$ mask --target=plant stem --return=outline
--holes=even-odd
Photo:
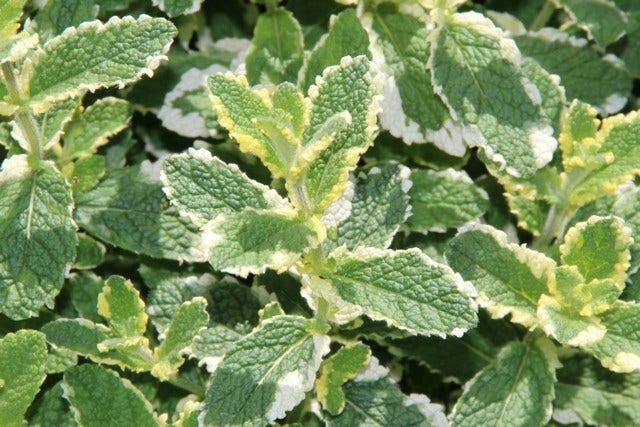
[[[530,31],[537,31],[544,27],[553,14],[555,10],[555,6],[552,0],[548,0],[535,18],[530,27]]]
[[[36,122],[30,110],[26,109],[21,105],[19,109],[14,116],[16,122],[21,129],[28,143],[30,153],[39,159],[42,159],[42,149],[41,136]],[[23,100],[13,66],[8,62],[0,64],[0,70],[5,81],[11,102],[15,104],[22,104]]]

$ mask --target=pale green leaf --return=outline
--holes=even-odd
[[[446,24],[430,34],[432,52],[428,65],[432,72],[434,86],[452,112],[453,116],[465,125],[469,144],[482,147],[489,158],[505,167],[508,173],[514,176],[529,177],[550,161],[557,144],[552,135],[552,128],[547,124],[541,109],[541,99],[539,91],[524,75],[519,64],[520,54],[515,44],[486,18],[476,12],[453,14],[446,20]]]
[[[333,415],[339,415],[343,410],[346,403],[345,395],[342,389],[343,384],[352,379],[361,371],[368,366],[371,355],[371,350],[365,345],[361,343],[357,343],[353,345],[341,348],[326,361],[322,365],[320,375],[316,382],[315,388],[318,400],[322,405],[325,410]]]
[[[19,21],[22,15],[23,10],[22,10],[26,3],[26,0],[5,0],[0,6],[0,39],[12,36],[16,33],[20,26]]]
[[[69,99],[55,103],[48,111],[42,114],[35,115],[34,118],[39,128],[39,136],[42,142],[42,149],[48,150],[56,146],[65,133],[66,125],[70,122],[75,111],[78,106],[78,100]],[[22,148],[29,153],[30,145],[21,127],[14,120],[12,135],[19,143]]]
[[[69,187],[63,177],[51,162],[41,162],[36,169],[30,165],[29,158],[25,155],[16,155],[4,161],[0,175],[0,311],[14,319],[23,319],[34,315],[45,305],[52,307],[54,298],[61,288],[64,276],[76,254],[76,227],[71,214],[73,203]]]
[[[640,374],[617,374],[603,368],[593,359],[582,356],[575,356],[568,360],[563,360],[563,368],[557,371],[558,380],[555,386],[556,397],[554,403],[556,413],[560,410],[572,411],[578,414],[584,422],[593,425],[606,425],[610,426],[637,425],[640,421]]]
[[[433,261],[417,249],[394,251],[360,247],[353,252],[347,252],[339,249],[332,254],[334,266],[333,271],[325,275],[331,282],[339,297],[349,303],[360,307],[367,316],[375,320],[383,320],[391,325],[415,334],[443,336],[449,334],[460,336],[477,322],[477,308],[471,297],[474,293],[473,289],[448,267]]]
[[[446,253],[447,262],[451,267],[474,285],[478,293],[477,302],[484,307],[496,318],[511,314],[511,321],[530,327],[536,326],[536,316],[537,302],[541,295],[548,292],[547,287],[554,273],[555,262],[539,252],[508,242],[506,234],[487,225],[475,225],[460,232],[450,243]]]
[[[264,185],[250,179],[235,165],[225,163],[204,149],[195,150],[191,148],[187,153],[173,156],[163,159],[163,174],[164,190],[168,197],[178,208],[183,214],[188,215],[197,225],[202,225],[222,214],[232,214],[241,212],[247,208],[260,209],[267,209],[286,206],[285,201],[273,190]]]
[[[99,265],[103,262],[106,250],[105,246],[88,235],[83,233],[79,233],[78,238],[77,255],[72,268],[79,269],[92,269]]]
[[[231,351],[236,342],[248,334],[239,332],[234,329],[221,324],[216,324],[202,331],[199,336],[195,341],[192,347],[191,356],[197,359],[206,366],[207,371],[211,373],[215,371],[218,365],[226,354]]]
[[[322,75],[324,69],[330,66],[334,66],[339,64],[342,57],[347,56],[369,55],[369,44],[368,35],[362,27],[354,9],[349,8],[339,14],[331,17],[329,32],[321,38],[307,57],[303,68],[300,73],[300,86],[304,91],[308,90],[310,86],[314,84],[316,77]]]
[[[524,427],[544,426],[551,416],[554,393],[555,369],[560,366],[552,343],[544,338],[528,343],[514,342],[505,347],[493,362],[466,384],[462,395],[454,407],[451,417],[453,426],[476,426],[480,425]]]
[[[21,60],[34,49],[38,46],[39,40],[37,34],[31,34],[27,31],[22,31],[14,36],[13,36],[2,39],[0,37],[0,63],[11,62],[17,62]],[[2,102],[0,97],[0,114],[5,115],[10,115],[17,109],[17,105]]]
[[[627,20],[625,15],[612,1],[606,0],[555,0],[558,5],[568,12],[571,18],[578,26],[586,31],[590,39],[593,39],[600,47],[604,48],[622,37],[625,33]]]
[[[308,107],[306,99],[296,85],[289,83],[284,83],[277,86],[271,96],[271,101],[274,109],[278,109],[284,112],[288,122],[290,122],[290,127],[296,138],[300,139],[307,125],[308,115]]]
[[[559,247],[562,263],[576,266],[587,283],[595,279],[610,279],[619,284],[621,289],[627,276],[626,272],[629,266],[629,248],[633,240],[630,229],[626,227],[623,221],[618,218],[610,216],[606,217],[592,216],[587,221],[578,223],[566,232],[563,244]]]
[[[554,129],[554,137],[559,134],[566,102],[565,91],[558,76],[550,73],[543,68],[538,62],[530,58],[526,57],[522,59],[521,67],[524,74],[538,89],[542,98],[541,108],[548,122]]]
[[[615,113],[624,107],[631,90],[631,78],[618,59],[611,55],[602,57],[598,50],[587,46],[587,40],[574,38],[552,28],[545,28],[537,33],[514,37],[518,46],[524,55],[531,57],[540,63],[545,70],[559,76],[566,91],[567,100],[578,99],[593,105],[604,115]],[[593,82],[600,82],[596,86]]]
[[[0,396],[0,424],[4,426],[22,426],[22,419],[27,409],[38,392],[40,387],[46,376],[45,366],[47,358],[47,350],[45,338],[42,333],[31,330],[22,330],[15,333],[6,334],[0,341]]]
[[[296,83],[298,74],[303,62],[304,50],[303,34],[300,25],[290,12],[282,7],[272,12],[263,14],[259,18],[255,28],[253,38],[247,51],[246,64],[247,78],[252,85],[259,84],[278,84],[286,81]]]
[[[23,78],[28,82],[28,92],[30,96],[30,104],[36,111],[45,111],[55,101],[82,95],[87,90],[94,91],[101,87],[116,86],[122,87],[126,84],[137,80],[144,75],[151,75],[165,56],[176,30],[172,23],[166,20],[143,15],[136,19],[129,16],[124,18],[112,17],[105,25],[99,21],[86,22],[75,28],[69,28],[61,35],[52,39],[26,61]]]
[[[233,215],[221,215],[204,226],[205,239],[209,245],[209,261],[214,269],[245,277],[249,274],[261,274],[268,268],[280,272],[284,272],[294,264],[307,249],[318,245],[318,231],[313,223],[301,221],[294,210],[267,211],[246,210]]]
[[[90,234],[106,242],[137,253],[141,253],[152,257],[191,261],[202,261],[206,259],[199,230],[191,221],[179,215],[178,210],[171,206],[163,193],[161,183],[156,181],[138,167],[111,170],[104,179],[95,188],[78,196],[76,202],[75,218],[79,225]]]
[[[97,185],[100,179],[104,177],[106,168],[106,157],[101,155],[92,155],[80,158],[71,164],[71,168],[67,167],[64,171],[65,176],[70,183],[75,197],[80,194],[89,191]]]
[[[169,16],[173,18],[182,15],[193,14],[199,10],[204,0],[152,0],[152,3],[157,6]]]
[[[350,201],[344,198],[346,194],[333,205],[324,213],[323,221],[328,228],[336,227],[334,239],[326,241],[325,247],[333,248],[344,245],[349,249],[364,246],[385,249],[391,244],[392,239],[411,211],[407,192],[412,184],[409,178],[410,170],[402,165],[391,164],[373,168],[367,175],[361,175],[356,184],[353,197]],[[344,219],[345,211],[348,216]]]
[[[413,184],[409,192],[411,207],[411,215],[407,222],[412,231],[424,233],[431,231],[443,232],[450,228],[455,228],[480,217],[489,209],[489,199],[485,191],[475,186],[473,182],[465,172],[452,169],[437,171],[421,169],[413,169],[410,178]]]
[[[83,22],[96,19],[98,12],[99,6],[95,4],[94,0],[48,0],[35,16],[33,23],[42,43],[54,37],[63,33],[68,27],[76,27]]]
[[[599,318],[606,330],[604,338],[591,346],[584,348],[599,359],[603,366],[615,372],[630,372],[640,369],[640,305],[619,302],[609,310],[601,314]]]
[[[46,370],[47,374],[61,373],[73,366],[77,365],[77,354],[72,350],[52,346],[49,349],[46,365]]]
[[[144,310],[145,305],[141,298],[138,290],[134,287],[132,282],[120,276],[112,276],[106,280],[102,293],[98,295],[98,314],[105,318],[108,322],[112,330],[122,337],[131,337],[140,336],[145,333],[148,317]]]
[[[111,97],[107,97],[97,101],[75,117],[68,125],[65,130],[62,158],[70,160],[95,153],[99,147],[107,143],[108,139],[128,126],[132,113],[132,107],[127,101]]]
[[[314,321],[294,316],[278,316],[265,320],[259,328],[249,335],[236,342],[231,350],[226,355],[215,371],[204,400],[204,424],[258,426],[270,423],[282,417],[302,400],[306,392],[311,389],[323,355],[329,351],[329,338],[314,329]]]
[[[315,213],[321,213],[341,195],[347,185],[349,173],[354,169],[360,157],[372,143],[377,130],[376,123],[379,110],[378,95],[381,89],[378,80],[373,76],[369,60],[364,55],[355,58],[343,57],[339,66],[330,67],[324,70],[323,74],[309,90],[309,97],[312,103],[310,124],[305,133],[303,146],[307,146],[313,142],[315,133],[329,120],[343,111],[349,112],[351,120],[349,126],[335,135],[330,145],[309,164],[301,180],[309,203]]]
[[[566,171],[570,171],[574,167],[581,166],[582,162],[573,159],[579,159],[584,152],[594,148],[593,143],[588,144],[595,136],[600,126],[601,121],[596,118],[598,113],[594,108],[589,105],[578,100],[574,100],[571,105],[564,119],[562,130],[559,136],[559,143],[563,156],[563,164]]]
[[[540,325],[546,334],[554,338],[560,342],[572,346],[583,346],[591,344],[600,340],[604,337],[606,331],[603,325],[594,317],[588,317],[580,315],[577,311],[562,305],[557,299],[543,294],[538,302],[537,316]]]
[[[183,354],[190,352],[194,339],[202,329],[206,327],[209,319],[206,309],[207,303],[205,299],[201,297],[197,297],[192,300],[184,303],[176,310],[170,324],[166,328],[163,333],[164,339],[161,343],[154,351],[154,355],[157,361],[151,373],[162,380],[166,380],[176,373],[183,362]]]
[[[465,155],[466,147],[461,125],[453,120],[447,107],[433,89],[431,71],[426,67],[431,54],[428,40],[430,19],[425,11],[416,4],[411,6],[390,1],[381,1],[370,5],[361,18],[371,40],[372,49],[376,54],[374,58],[384,77],[383,99],[381,103],[382,111],[380,118],[381,126],[408,144],[415,143],[431,142],[446,153],[457,156]]]
[[[59,426],[76,427],[77,423],[74,420],[69,408],[68,402],[63,397],[63,392],[60,381],[44,393],[32,406],[32,415],[27,422],[30,427],[38,427]]]
[[[70,403],[76,422],[86,427],[111,427],[115,425],[129,425],[134,419],[136,426],[157,427],[160,423],[153,410],[152,405],[148,402],[140,391],[133,386],[129,380],[121,378],[115,372],[96,365],[85,364],[70,369],[65,373],[62,387],[64,391],[64,396]]]

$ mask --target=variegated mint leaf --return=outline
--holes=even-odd
[[[112,169],[104,179],[94,188],[76,197],[75,220],[90,234],[106,242],[134,252],[157,258],[166,258],[194,262],[207,260],[199,229],[187,218],[181,217],[175,207],[171,207],[163,192],[161,183],[138,167]]]
[[[94,188],[105,174],[107,157],[100,155],[92,155],[83,157],[72,163],[72,167],[65,168],[65,176],[70,183],[75,197]]]
[[[258,329],[236,342],[217,367],[207,390],[200,422],[206,424],[259,426],[272,423],[276,420],[283,417],[300,402],[312,387],[323,356],[329,351],[329,339],[312,320],[296,316],[277,316],[265,320]]]
[[[526,78],[520,67],[520,52],[512,40],[506,38],[502,31],[493,25],[490,20],[474,12],[453,15],[445,19],[445,23],[430,34],[432,50],[428,65],[433,75],[433,83],[436,91],[450,108],[453,117],[464,124],[468,144],[481,147],[490,159],[500,164],[510,175],[528,178],[551,160],[558,142],[552,137],[553,130],[547,123],[541,108],[541,97],[538,88]]]
[[[126,84],[137,80],[144,75],[151,75],[165,56],[176,30],[172,23],[164,19],[143,15],[136,19],[129,16],[123,18],[113,17],[105,25],[99,21],[86,22],[75,28],[69,28],[61,35],[52,39],[26,61],[23,78],[27,81],[30,106],[37,111],[45,111],[56,101],[79,96],[88,90],[93,91],[103,87],[116,86],[122,87]]]
[[[186,15],[195,13],[199,11],[202,4],[204,0],[152,0],[152,3],[157,6],[169,16],[173,18],[182,15]]]
[[[38,46],[39,39],[37,34],[31,34],[27,31],[22,31],[15,35],[2,39],[0,37],[0,63],[15,62],[22,60],[26,56],[34,49]],[[17,107],[16,105],[3,102],[1,102],[6,96],[0,97],[0,114],[9,115],[13,113]]]
[[[29,425],[35,427],[46,427],[52,425],[75,427],[77,426],[70,411],[67,401],[62,397],[63,391],[61,385],[61,381],[54,385],[35,401],[32,407],[32,413],[28,420]]]
[[[514,342],[505,347],[493,362],[474,377],[465,387],[462,395],[454,407],[451,419],[453,426],[467,426],[490,425],[499,427],[506,426],[544,426],[551,416],[554,393],[555,371],[560,365],[557,359],[556,351],[551,342],[545,338],[541,338],[536,341],[528,343]]]
[[[78,238],[77,255],[72,267],[72,268],[80,270],[85,270],[94,268],[103,262],[106,251],[105,246],[88,235],[84,233],[78,233]]]
[[[74,309],[84,318],[98,323],[102,320],[97,311],[97,299],[99,295],[104,287],[104,280],[91,272],[81,272],[73,273],[69,278],[69,287],[70,299]]]
[[[567,12],[573,21],[582,29],[586,31],[589,38],[595,41],[600,47],[604,48],[622,37],[625,33],[627,21],[626,15],[617,7],[614,2],[606,0],[555,0],[555,2]]]
[[[376,123],[376,116],[379,111],[378,95],[380,91],[379,82],[373,73],[370,62],[364,55],[355,58],[347,57],[342,58],[340,65],[327,68],[316,81],[316,85],[309,88],[309,96],[312,106],[309,126],[304,135],[303,148],[314,142],[314,136],[327,122],[338,114],[346,111],[350,117],[349,126],[337,133],[329,146],[310,163],[300,181],[304,188],[308,202],[314,213],[321,213],[330,205],[339,198],[347,185],[349,173],[354,169],[360,157],[372,143],[377,130]]]
[[[98,13],[99,7],[94,0],[49,0],[40,9],[31,23],[40,37],[41,44],[54,37],[63,33],[65,29],[72,27],[76,27],[83,22],[95,20]]]
[[[145,304],[141,298],[138,290],[134,287],[132,282],[120,276],[111,276],[106,282],[102,292],[98,297],[98,314],[107,320],[112,330],[122,337],[130,337],[141,336],[145,333],[148,317],[144,310]]]
[[[259,84],[277,84],[287,81],[296,84],[298,77],[298,73],[303,63],[304,51],[304,43],[302,29],[292,13],[282,7],[274,11],[262,14],[259,18],[254,31],[254,35],[246,55],[246,63],[247,79],[252,85]]]
[[[346,403],[343,411],[337,416],[326,414],[328,425],[332,427],[371,426],[406,426],[443,427],[448,425],[444,412],[444,408],[440,405],[431,403],[426,396],[417,394],[405,395],[389,376],[389,370],[379,365],[377,358],[372,357],[366,370],[362,372],[352,380],[347,382],[343,387]]]
[[[579,167],[584,167],[584,155],[598,148],[591,142],[597,133],[601,123],[596,117],[598,113],[594,108],[589,105],[578,100],[574,100],[566,114],[564,120],[562,130],[559,136],[559,143],[563,158],[563,164],[565,171],[569,171],[574,168]]]
[[[400,4],[390,1],[381,1],[368,4],[361,19],[369,34],[374,61],[379,68],[384,79],[382,110],[380,117],[381,126],[408,144],[430,142],[447,153],[456,156],[464,155],[466,147],[462,126],[453,119],[447,107],[433,90],[431,71],[426,67],[431,54],[428,40],[430,19],[425,11],[416,4]]]
[[[343,11],[339,14],[331,17],[329,32],[319,40],[311,52],[310,52],[300,73],[299,83],[301,88],[306,91],[313,85],[317,76],[321,76],[325,68],[339,64],[342,57],[347,56],[369,55],[369,42],[367,33],[363,29],[359,19],[356,15],[355,9],[350,8]]]
[[[604,337],[599,341],[592,345],[585,347],[587,351],[599,359],[603,366],[615,372],[631,372],[640,369],[640,305],[619,301],[607,311],[598,316],[606,330]]]
[[[66,126],[72,119],[78,105],[78,100],[69,99],[64,101],[56,102],[46,113],[35,115],[34,119],[40,130],[40,136],[42,143],[42,147],[45,151],[56,146],[65,132]],[[31,145],[22,128],[16,121],[12,122],[13,127],[12,136],[26,152],[31,152]]]
[[[25,155],[16,155],[4,161],[0,173],[0,312],[13,319],[22,319],[33,316],[45,305],[53,307],[55,297],[61,288],[64,278],[76,254],[76,225],[72,218],[73,203],[69,186],[59,171],[49,162],[40,162]]]
[[[344,409],[346,402],[345,395],[342,389],[343,384],[352,379],[361,371],[369,365],[371,354],[371,350],[365,345],[361,343],[357,343],[351,346],[342,347],[327,360],[322,364],[320,377],[316,380],[315,388],[318,400],[326,411],[333,415],[339,415]]]
[[[23,12],[23,8],[27,1],[25,0],[5,0],[0,6],[0,39],[8,38],[14,35],[20,27],[20,22],[19,22]]]
[[[600,341],[605,335],[605,328],[597,318],[593,316],[588,317],[580,315],[579,312],[561,304],[556,298],[546,295],[542,295],[538,302],[537,315],[540,325],[546,334],[556,339],[561,343],[573,346],[584,346]]]
[[[214,269],[245,277],[249,274],[261,274],[269,268],[283,273],[294,264],[306,250],[319,244],[319,235],[324,230],[318,230],[318,224],[302,221],[293,210],[269,211],[246,210],[236,214],[219,216],[204,226],[204,239],[209,248],[209,261]]]
[[[64,391],[63,395],[69,402],[76,422],[82,425],[101,427],[117,425],[129,425],[134,419],[136,426],[156,427],[162,423],[154,412],[153,407],[144,396],[129,380],[122,378],[115,372],[97,365],[85,364],[70,369],[65,373],[62,387]]]
[[[349,303],[361,307],[364,314],[375,320],[383,320],[391,325],[414,334],[444,336],[448,334],[460,336],[477,323],[477,307],[471,298],[475,291],[447,266],[435,262],[417,249],[397,251],[361,247],[352,252],[337,249],[331,256],[334,270],[326,275],[340,298]]]
[[[163,332],[164,339],[154,351],[154,356],[157,361],[150,373],[162,380],[167,380],[178,371],[179,367],[184,363],[183,355],[189,353],[196,337],[207,326],[209,319],[206,308],[207,302],[203,297],[197,297],[192,300],[181,304],[175,312],[171,322]]]
[[[533,328],[537,323],[536,316],[537,303],[541,295],[548,292],[548,285],[554,274],[555,262],[539,252],[508,242],[506,234],[487,225],[474,225],[463,230],[450,242],[446,255],[448,264],[474,285],[478,293],[477,302],[496,318],[511,314],[511,321]]]
[[[235,165],[225,163],[204,149],[195,150],[190,148],[187,153],[172,156],[164,159],[162,178],[165,186],[164,190],[168,197],[178,208],[180,212],[188,216],[198,225],[203,225],[222,214],[232,214],[241,212],[247,208],[260,209],[267,209],[287,206],[286,202],[273,190],[264,185],[250,179]]]
[[[41,332],[30,330],[21,330],[15,333],[7,333],[0,341],[0,424],[7,426],[18,426],[22,424],[23,417],[46,377],[45,367],[47,359],[47,350],[45,337]]]
[[[578,99],[593,105],[604,115],[615,113],[624,107],[630,94],[631,88],[631,78],[619,60],[613,55],[602,56],[599,50],[587,46],[587,40],[572,37],[553,28],[545,28],[538,32],[515,37],[516,43],[523,54],[536,60],[548,72],[558,75],[566,91],[567,100]],[[602,83],[594,86],[594,80]]]
[[[485,191],[475,185],[466,172],[449,169],[437,171],[422,169],[413,169],[410,178],[413,184],[409,192],[411,207],[411,214],[407,222],[412,231],[424,233],[431,231],[443,232],[450,228],[458,227],[468,222],[476,220],[484,214],[489,208],[489,199]]]
[[[559,76],[550,73],[541,66],[538,62],[530,58],[526,57],[521,60],[521,69],[525,76],[539,89],[542,100],[541,107],[547,121],[552,127],[554,131],[554,136],[558,137],[565,109],[566,101],[565,90],[561,83]]]
[[[344,244],[349,249],[354,249],[361,246],[385,249],[390,245],[393,238],[401,225],[411,213],[408,192],[413,183],[409,180],[410,170],[402,165],[390,164],[372,168],[367,175],[361,174],[356,184],[350,201],[345,198],[347,192],[324,213],[323,221],[328,228],[335,228],[335,236],[325,242],[325,247],[333,249]]]

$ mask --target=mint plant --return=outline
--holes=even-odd
[[[632,1],[581,0],[520,2],[447,0],[276,1],[79,0],[7,0],[0,5],[0,397],[0,425],[190,426],[231,425],[535,426],[554,425],[635,425],[640,423],[640,319],[638,283],[640,215],[637,90],[640,8]]]

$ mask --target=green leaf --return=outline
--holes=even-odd
[[[353,380],[346,383],[343,388],[345,395],[346,404],[344,409],[338,416],[326,415],[330,425],[336,427],[365,426],[421,426],[430,427],[448,425],[442,406],[437,404],[432,404],[426,396],[417,394],[409,396],[404,395],[397,385],[389,378],[387,369],[379,365],[377,359],[372,357],[368,369],[360,374]]]
[[[96,365],[84,364],[70,369],[65,373],[63,385],[64,395],[71,405],[76,422],[84,426],[93,427],[107,427],[117,425],[129,425],[134,419],[137,426],[157,427],[160,422],[153,412],[153,408],[138,389],[133,386],[129,380],[121,378],[115,372]]]
[[[164,339],[161,343],[154,351],[154,356],[158,362],[151,371],[151,373],[162,380],[166,380],[176,373],[183,362],[183,354],[190,352],[194,339],[202,329],[206,327],[209,319],[206,309],[207,303],[205,298],[197,297],[192,300],[184,303],[177,309],[171,322],[163,333]]]
[[[44,150],[48,150],[56,147],[63,135],[65,134],[66,126],[71,120],[78,106],[78,100],[68,99],[54,104],[50,110],[42,114],[36,115],[34,118],[40,129],[40,136]],[[12,135],[18,142],[25,151],[30,152],[31,150],[30,144],[21,127],[14,120]]]
[[[580,222],[566,232],[563,243],[559,248],[562,262],[567,265],[575,265],[587,282],[597,279],[610,279],[620,285],[620,291],[627,276],[626,272],[629,266],[629,247],[633,241],[631,233],[622,220],[612,216],[604,217],[592,216],[585,222]]]
[[[98,297],[98,313],[107,320],[112,330],[122,337],[131,337],[140,336],[145,333],[148,317],[144,310],[146,306],[140,297],[138,290],[133,285],[131,281],[127,280],[120,276],[112,276],[106,280],[102,293]]]
[[[515,37],[518,46],[523,54],[536,60],[546,71],[559,76],[566,91],[567,100],[578,99],[593,105],[604,115],[615,113],[625,106],[631,90],[631,78],[620,62],[612,54],[602,57],[599,51],[587,46],[587,40],[573,38],[557,30],[550,28],[546,28],[536,33],[531,33]],[[594,81],[602,82],[597,85],[593,85]]]
[[[305,393],[311,389],[323,355],[329,351],[329,338],[315,330],[314,321],[294,316],[276,316],[264,321],[258,329],[235,343],[232,349],[225,357],[215,371],[204,400],[204,416],[201,420],[206,424],[259,426],[270,423],[282,417],[303,399]]]
[[[71,169],[65,168],[65,176],[70,183],[75,196],[88,191],[95,187],[105,174],[106,164],[106,160],[105,156],[99,155],[91,155],[87,157],[83,157],[72,163]]]
[[[173,156],[163,159],[163,174],[164,190],[170,200],[177,206],[181,213],[188,215],[197,225],[202,225],[222,214],[230,214],[239,213],[248,208],[259,209],[267,209],[286,206],[286,202],[273,190],[266,186],[250,179],[235,165],[225,163],[204,149],[195,150],[190,148],[187,153]]]
[[[386,249],[391,243],[392,239],[411,211],[407,192],[412,184],[409,178],[410,170],[402,165],[390,164],[372,168],[367,175],[361,174],[355,188],[351,201],[345,198],[346,194],[333,205],[324,213],[323,221],[328,228],[335,227],[335,238],[331,241],[326,241],[325,246],[333,249],[344,244],[350,250],[362,246]],[[345,211],[348,216],[344,219]]]
[[[593,425],[634,425],[640,423],[640,413],[637,409],[640,396],[640,374],[616,374],[601,367],[593,359],[577,355],[563,362],[563,367],[557,371],[558,380],[555,386],[556,397],[554,401],[555,412],[568,411],[577,413],[584,422]]]
[[[589,105],[578,100],[574,100],[566,114],[561,132],[559,136],[559,142],[563,157],[563,165],[566,171],[570,171],[572,168],[581,166],[582,162],[573,159],[580,159],[583,152],[588,152],[594,148],[592,143],[589,143],[596,135],[601,123],[596,117],[598,113],[594,108]]]
[[[152,3],[157,6],[163,11],[170,17],[174,18],[181,15],[193,14],[199,10],[204,0],[152,0]]]
[[[628,20],[626,32],[627,34],[627,43],[626,48],[622,54],[621,57],[630,73],[632,77],[637,78],[640,76],[640,59],[635,54],[640,48],[640,9],[627,13]]]
[[[578,311],[562,305],[556,298],[543,294],[538,302],[537,314],[540,325],[546,334],[556,339],[561,343],[573,346],[585,346],[601,340],[605,334],[605,328],[597,318],[584,316],[580,315]]]
[[[38,12],[34,20],[35,27],[42,43],[54,37],[63,33],[68,27],[76,27],[83,22],[95,20],[98,13],[99,6],[92,0],[48,0]]]
[[[309,96],[312,105],[310,123],[304,135],[303,148],[311,145],[314,141],[314,136],[330,120],[344,111],[348,112],[351,119],[349,126],[337,133],[330,145],[315,158],[306,168],[306,172],[300,181],[304,186],[307,198],[314,213],[321,213],[339,197],[347,186],[349,173],[354,169],[360,157],[372,143],[376,130],[376,116],[379,111],[378,96],[380,89],[379,81],[373,76],[370,62],[364,55],[355,58],[347,57],[342,58],[339,66],[330,67],[324,70],[322,77],[316,80],[316,85],[309,88]]]
[[[449,334],[460,336],[477,322],[477,307],[470,297],[474,293],[473,289],[448,267],[433,261],[417,249],[398,251],[373,249],[360,247],[353,252],[347,252],[339,249],[332,254],[332,259],[335,264],[333,271],[325,275],[331,281],[339,297],[351,304],[361,307],[364,314],[375,320],[382,320],[391,325],[415,334],[443,336]]]
[[[449,228],[455,228],[480,217],[489,209],[489,199],[485,191],[475,186],[473,182],[465,172],[452,169],[447,169],[443,171],[437,171],[421,169],[414,169],[411,173],[411,180],[413,184],[409,192],[411,200],[411,215],[408,220],[408,224],[412,231],[417,231],[425,234],[430,231],[444,232]]]
[[[88,235],[83,233],[78,233],[78,238],[77,255],[72,268],[79,269],[90,269],[94,268],[103,262],[106,250],[105,246]]]
[[[321,76],[324,69],[330,66],[334,66],[339,64],[342,57],[347,56],[369,55],[369,39],[358,18],[355,9],[347,9],[339,14],[331,17],[329,32],[323,37],[318,42],[308,56],[300,73],[300,86],[305,92],[313,85],[317,76]]]
[[[451,419],[453,426],[476,426],[481,425],[504,426],[544,426],[551,416],[554,393],[555,369],[560,366],[552,343],[543,337],[535,342],[528,343],[514,342],[505,347],[494,361],[466,384],[462,395],[454,407]]]
[[[557,4],[567,11],[571,18],[580,28],[585,30],[590,39],[593,39],[600,47],[604,48],[622,37],[625,33],[627,20],[625,14],[615,6],[613,2],[605,0],[557,0]]]
[[[333,415],[339,415],[343,410],[346,403],[345,395],[342,389],[343,384],[352,379],[361,371],[368,366],[371,355],[371,350],[365,345],[361,343],[357,343],[353,345],[341,348],[326,361],[322,365],[320,377],[317,379],[315,388],[318,400],[326,411]]]
[[[426,12],[418,5],[397,4],[391,1],[384,1],[367,7],[361,19],[369,34],[374,55],[374,60],[384,76],[384,97],[381,103],[382,111],[380,118],[380,125],[408,144],[430,142],[448,154],[460,157],[466,152],[466,145],[460,124],[453,119],[447,107],[434,90],[431,73],[427,66],[431,54],[428,36],[431,31],[427,26],[430,20]]]
[[[77,355],[74,351],[64,348],[51,347],[47,358],[46,367],[47,374],[61,373],[73,366],[77,365]]]
[[[478,293],[477,300],[480,306],[486,308],[494,318],[503,317],[511,313],[511,321],[529,327],[535,326],[537,322],[536,317],[537,302],[541,295],[547,292],[547,287],[554,274],[555,262],[541,253],[508,242],[506,234],[489,226],[478,224],[462,230],[450,243],[446,253],[447,262],[451,267],[474,285]]]
[[[75,247],[77,243],[76,226],[71,217],[73,202],[68,184],[51,162],[41,162],[35,170],[26,155],[16,155],[4,161],[0,175],[0,311],[13,319],[22,319],[33,316],[45,305],[53,307],[53,300],[61,288],[64,276],[76,254]]]
[[[318,245],[318,231],[313,223],[301,221],[294,210],[263,211],[246,210],[240,213],[232,215],[221,215],[206,225],[204,231],[207,242],[211,245],[209,249],[209,261],[214,269],[245,277],[249,274],[261,274],[269,268],[281,273],[285,271],[293,265],[307,249]]]
[[[254,31],[254,35],[246,55],[246,64],[247,78],[251,85],[262,84],[277,84],[287,81],[296,83],[298,74],[303,62],[304,48],[303,34],[300,25],[290,12],[283,8],[279,8],[275,11],[260,15]]]
[[[53,102],[82,95],[86,90],[94,91],[102,87],[117,86],[121,87],[146,75],[151,76],[154,70],[165,56],[176,30],[172,23],[166,20],[143,15],[137,19],[128,16],[124,18],[113,17],[105,25],[99,21],[83,23],[79,27],[67,30],[61,35],[51,40],[40,50],[26,61],[23,78],[27,82],[31,107],[38,112],[46,111]]]
[[[106,242],[137,253],[141,253],[152,257],[191,261],[202,261],[206,260],[199,229],[186,218],[181,217],[176,209],[170,206],[162,191],[162,185],[142,169],[137,167],[111,170],[100,184],[91,190],[80,195],[76,199],[75,219],[82,228],[92,235]]]
[[[48,390],[38,399],[34,403],[32,407],[32,415],[28,420],[28,425],[32,427],[63,426],[73,427],[77,426],[69,409],[69,405],[63,397],[63,391],[61,385],[61,380]]]
[[[231,351],[236,342],[248,334],[237,331],[224,325],[216,324],[202,331],[199,336],[195,341],[192,347],[191,356],[199,360],[201,364],[205,365],[208,372],[213,374],[225,355]]]
[[[16,33],[20,26],[19,21],[22,15],[26,0],[6,0],[0,7],[0,39],[12,36]]]
[[[481,147],[489,158],[498,163],[514,176],[528,178],[551,160],[557,143],[552,136],[552,128],[547,124],[541,109],[541,98],[538,90],[524,75],[519,65],[520,54],[515,44],[487,19],[477,13],[459,13],[447,18],[446,23],[429,36],[432,43],[432,52],[428,65],[432,72],[434,86],[451,110],[453,116],[465,125],[465,132],[469,134],[470,144]]]
[[[0,424],[7,426],[22,426],[22,419],[27,409],[38,392],[40,387],[46,376],[45,366],[47,358],[47,349],[44,335],[39,332],[31,330],[22,330],[15,333],[6,334],[0,341]]]
[[[521,68],[524,74],[538,89],[542,98],[541,108],[548,122],[553,128],[555,137],[559,134],[566,103],[565,91],[558,76],[549,73],[536,61],[530,58],[526,57],[522,59]]]
[[[609,310],[601,314],[599,318],[606,329],[606,333],[603,339],[585,349],[599,359],[603,366],[615,372],[630,372],[640,369],[640,305],[619,302]]]
[[[69,123],[65,131],[63,152],[62,157],[69,160],[94,154],[99,147],[107,143],[108,139],[128,126],[132,113],[132,107],[126,100],[110,97],[106,97],[97,101],[82,112]]]

